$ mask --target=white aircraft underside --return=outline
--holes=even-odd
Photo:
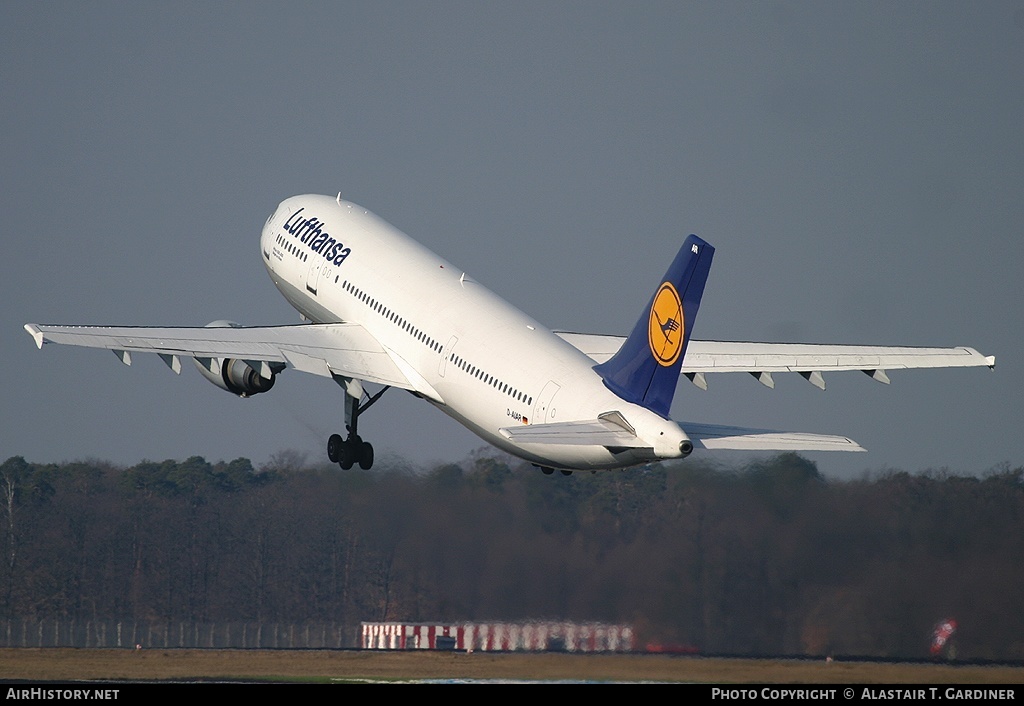
[[[97,327],[25,325],[39,347],[52,343],[111,349],[128,365],[133,353],[156,353],[177,373],[184,358],[192,358],[202,374],[219,387],[244,397],[269,390],[279,373],[290,368],[333,379],[344,389],[346,438],[337,433],[328,440],[328,456],[345,468],[373,465],[373,448],[358,436],[357,419],[381,394],[367,398],[362,382],[405,389],[431,402],[488,442],[546,470],[613,469],[688,455],[694,447],[707,449],[864,451],[856,442],[841,436],[771,431],[672,421],[667,412],[680,373],[705,390],[707,373],[748,372],[771,388],[773,372],[796,372],[823,390],[825,372],[860,370],[887,384],[887,369],[994,366],[994,359],[969,348],[907,348],[701,341],[688,340],[715,248],[690,235],[629,337],[552,332],[374,214],[339,197],[305,195],[283,201],[262,229],[261,256],[274,284],[309,323],[256,328],[218,321],[206,327]]]

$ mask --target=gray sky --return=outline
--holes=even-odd
[[[124,463],[201,454],[211,460],[248,456],[258,463],[285,448],[325,457],[325,436],[341,427],[341,390],[319,378],[286,372],[271,393],[242,401],[206,383],[192,368],[176,378],[155,356],[137,356],[129,369],[108,352],[52,346],[37,351],[23,323],[201,325],[222,317],[252,325],[297,321],[266,275],[257,250],[260,227],[279,201],[294,194],[338,192],[376,212],[552,328],[627,334],[683,237],[694,231],[718,248],[694,334],[697,338],[905,345],[969,345],[998,358],[997,370],[895,371],[886,387],[858,373],[831,375],[824,394],[797,376],[777,376],[774,392],[745,375],[711,375],[706,393],[682,381],[672,412],[679,419],[849,435],[870,450],[868,454],[809,454],[826,474],[843,477],[882,467],[980,473],[1001,463],[1024,464],[1020,438],[1024,159],[1024,2],[676,2],[44,3],[0,2],[0,203],[6,217],[0,266],[1,460],[17,453],[37,463],[93,457]],[[380,456],[459,461],[483,443],[423,401],[393,390],[360,423]]]

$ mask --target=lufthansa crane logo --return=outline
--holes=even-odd
[[[676,362],[682,350],[685,327],[682,306],[677,290],[670,282],[664,282],[656,293],[650,312],[648,338],[651,351],[658,363],[663,366],[671,366]]]

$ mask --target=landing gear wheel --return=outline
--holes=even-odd
[[[374,459],[374,453],[373,446],[368,442],[362,442],[359,446],[359,465],[361,469],[368,470],[372,467]]]
[[[362,441],[358,436],[352,437],[341,443],[340,455],[338,463],[343,470],[350,470],[359,460],[359,452]]]
[[[337,463],[341,460],[342,450],[345,442],[339,434],[332,434],[329,438],[327,447],[328,451],[328,457],[332,463]]]
[[[565,469],[561,469],[560,471],[562,475],[567,476],[568,476],[572,475],[573,471]]]
[[[549,475],[553,474],[554,471],[555,470],[549,467],[541,467],[542,474]]]
[[[351,451],[351,447],[346,443],[343,448],[338,463],[342,470],[350,470],[355,463],[354,455]]]
[[[360,437],[355,436],[343,441],[338,435],[332,435],[331,440],[335,440],[336,448],[332,447],[329,441],[329,454],[336,451],[337,457],[336,461],[343,470],[348,470],[358,463],[361,469],[368,470],[372,467],[374,459],[374,451],[372,445],[368,442],[364,442]]]

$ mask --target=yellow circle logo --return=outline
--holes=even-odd
[[[672,366],[681,354],[685,328],[682,306],[677,290],[670,282],[664,282],[655,296],[650,313],[648,337],[650,349],[658,363],[663,366]]]

